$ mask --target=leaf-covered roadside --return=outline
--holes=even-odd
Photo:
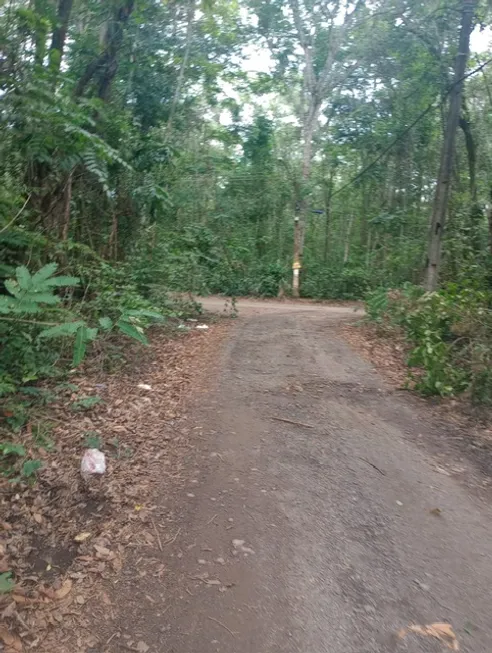
[[[385,332],[402,335],[408,351],[409,382],[416,390],[425,395],[455,396],[466,392],[473,403],[490,405],[492,401],[492,297],[485,289],[449,284],[437,292],[429,293],[408,283],[399,290],[380,290],[370,295],[367,301],[368,318]]]
[[[152,497],[157,482],[167,485],[178,481],[184,453],[190,445],[186,428],[177,425],[177,417],[183,417],[183,402],[193,383],[199,385],[222,335],[223,327],[219,325],[205,332],[194,330],[170,338],[161,332],[154,335],[150,349],[143,350],[138,344],[132,346],[130,362],[118,376],[102,371],[94,358],[85,373],[77,372],[58,400],[33,415],[22,433],[22,445],[43,461],[36,486],[26,483],[14,486],[3,479],[0,488],[2,542],[0,549],[0,579],[5,591],[0,597],[0,613],[4,616],[0,639],[8,650],[85,651],[90,642],[97,643],[87,618],[93,600],[104,600],[103,582],[113,578],[123,566],[127,547],[154,547],[158,545],[151,515]],[[106,454],[109,469],[104,476],[86,484],[80,474],[80,460],[85,447],[98,445]],[[78,640],[71,639],[76,623]],[[87,401],[97,397],[98,403]]]

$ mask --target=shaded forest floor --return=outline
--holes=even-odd
[[[116,578],[123,566],[129,550],[146,551],[149,547],[164,546],[174,531],[171,519],[154,513],[155,487],[165,481],[176,487],[190,442],[186,430],[185,400],[192,389],[207,388],[215,354],[228,325],[223,322],[206,331],[195,330],[193,322],[188,333],[154,332],[149,349],[132,344],[125,353],[126,364],[117,374],[105,372],[96,357],[89,359],[81,371],[77,371],[55,401],[33,415],[20,437],[28,450],[36,443],[36,456],[44,461],[37,483],[21,487],[1,480],[0,491],[2,542],[0,546],[0,572],[12,571],[16,585],[13,591],[0,595],[0,649],[10,653],[29,650],[50,651],[89,651],[97,641],[91,625],[93,605],[106,606],[103,621],[112,612],[104,588],[105,581]],[[84,449],[98,447],[106,454],[107,473],[86,482],[81,476],[80,465]]]

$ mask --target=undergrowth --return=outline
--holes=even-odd
[[[368,318],[387,332],[399,331],[408,342],[410,352],[407,361],[415,388],[424,395],[454,396],[466,392],[474,403],[492,405],[492,293],[479,288],[465,288],[450,283],[438,292],[428,293],[418,286],[407,284],[400,289],[393,290],[381,289],[369,294],[366,304]]]
[[[198,313],[201,307],[193,301],[173,298],[158,282],[155,269],[150,268],[154,284],[140,284],[133,270],[139,270],[139,266],[135,265],[137,254],[126,262],[111,264],[100,259],[87,248],[78,252],[78,246],[68,242],[61,253],[57,247],[49,248],[46,256],[31,246],[31,264],[8,268],[9,275],[0,285],[0,444],[0,474],[12,480],[31,481],[42,464],[35,457],[36,446],[28,449],[18,442],[17,434],[29,426],[33,414],[43,406],[57,400],[59,391],[67,385],[70,371],[79,366],[93,351],[108,362],[105,369],[118,369],[124,356],[124,340],[129,339],[148,345],[146,331],[152,324],[165,325]],[[74,411],[90,409],[95,398],[91,397],[73,406]],[[47,391],[40,383],[47,378],[58,391]],[[70,263],[65,255],[71,249]],[[58,259],[42,263],[43,258]]]

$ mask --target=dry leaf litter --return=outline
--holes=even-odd
[[[119,373],[111,375],[88,365],[69,380],[78,387],[77,393],[68,392],[57,404],[49,406],[42,417],[55,425],[50,436],[55,447],[34,452],[45,464],[35,485],[11,485],[5,480],[0,481],[0,573],[12,571],[16,584],[13,591],[0,596],[0,649],[7,653],[42,651],[76,653],[89,651],[97,644],[92,625],[95,616],[91,606],[107,619],[111,617],[111,602],[104,588],[104,583],[117,577],[125,562],[125,551],[139,547],[160,547],[167,536],[165,531],[159,535],[152,517],[152,498],[158,485],[162,488],[163,479],[171,485],[180,477],[185,450],[191,446],[190,435],[185,427],[184,400],[192,387],[206,387],[205,378],[227,325],[219,324],[206,331],[195,330],[172,337],[163,333],[154,334],[151,347],[144,349],[136,345],[129,348],[130,363]],[[87,478],[80,474],[81,459],[87,447],[87,437],[99,437],[108,465],[105,475]],[[100,396],[104,401],[87,412],[74,412],[71,407],[80,397]],[[139,642],[131,649],[143,653],[147,648],[146,642]],[[24,436],[27,443],[33,425],[28,425]]]

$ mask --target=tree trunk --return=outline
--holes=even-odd
[[[63,212],[62,236],[62,240],[64,241],[68,240],[69,230],[70,224],[71,208],[72,192],[73,174],[73,170],[69,175],[67,180],[65,189],[64,193]]]
[[[185,52],[181,65],[174,95],[172,101],[167,127],[170,131],[176,109],[180,98],[184,80],[184,78],[190,55],[193,38],[193,26],[196,9],[196,0],[190,0],[187,15],[187,26]]]
[[[451,176],[455,150],[456,135],[458,126],[465,72],[469,53],[470,36],[472,29],[476,0],[463,0],[461,25],[458,50],[455,67],[453,85],[450,95],[450,101],[445,134],[441,154],[441,160],[435,193],[429,238],[425,285],[427,291],[433,291],[437,289],[441,255],[442,240],[449,200]]]
[[[300,258],[300,252],[302,247],[301,240],[302,237],[300,220],[299,216],[296,215],[294,229],[294,251],[293,274],[293,279],[292,294],[297,299],[300,295],[300,271],[301,267]]]
[[[351,215],[348,222],[347,227],[346,235],[345,239],[344,250],[343,264],[346,265],[349,259],[350,249],[350,242],[353,223],[354,219],[354,215]]]
[[[124,28],[127,23],[134,9],[135,0],[125,0],[121,6],[116,10],[114,16],[110,21],[104,39],[104,49],[98,56],[89,63],[75,88],[74,95],[79,98],[84,94],[89,84],[97,74],[99,76],[98,97],[106,101],[109,97],[111,85],[117,72],[118,66],[117,56],[123,41]]]
[[[481,249],[481,240],[480,235],[483,218],[483,212],[477,198],[476,169],[476,145],[465,100],[463,97],[462,108],[462,112],[459,120],[459,124],[464,134],[467,154],[469,173],[470,207],[469,215],[471,234],[471,243],[474,251],[478,254]]]
[[[324,197],[325,215],[324,238],[323,259],[323,263],[326,265],[328,258],[329,240],[329,236],[331,217],[331,199],[333,191],[333,181],[335,169],[335,165],[331,169],[328,185],[324,189]]]
[[[65,46],[69,22],[74,0],[59,0],[57,13],[56,26],[53,31],[52,40],[49,52],[49,67],[51,71],[55,76],[59,73]]]

